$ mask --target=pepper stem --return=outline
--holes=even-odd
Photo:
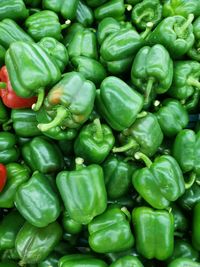
[[[141,160],[142,160],[149,169],[152,164],[152,161],[144,154],[140,152],[136,152],[134,156],[136,158],[134,159]]]
[[[192,172],[190,175],[189,180],[186,184],[185,182],[185,189],[189,189],[194,183],[196,180],[196,174]]]
[[[147,39],[146,38],[149,34],[151,31],[153,27],[153,22],[149,22],[146,24],[146,28],[145,31],[141,34],[141,38],[143,39]]]
[[[67,19],[69,20],[66,20],[64,24],[61,25],[61,30],[66,29],[68,26],[69,28],[70,23],[71,25],[71,20]]]
[[[127,217],[129,222],[131,221],[131,215],[127,208],[126,207],[122,207],[121,210],[126,216]]]
[[[114,147],[112,150],[113,153],[119,153],[129,151],[127,150],[132,149],[136,148],[136,150],[139,146],[137,142],[133,139],[130,139],[132,140],[128,143],[120,147]]]
[[[0,82],[0,89],[6,89],[7,88],[7,84],[4,82]]]
[[[139,114],[137,114],[136,118],[139,119],[144,117],[148,114],[147,113],[146,111],[144,111],[140,112]]]
[[[145,102],[148,103],[150,96],[153,86],[155,79],[152,77],[150,77],[147,83],[147,85],[145,93]]]
[[[37,102],[32,105],[32,109],[35,111],[38,111],[41,107],[44,100],[45,94],[45,90],[44,88],[40,88],[38,91],[38,95]]]
[[[100,141],[103,139],[103,133],[101,124],[99,118],[96,118],[93,122],[94,124],[96,129],[95,134],[96,139]]]
[[[133,7],[131,6],[133,5],[127,4],[123,5],[125,6],[125,8],[127,11],[131,11]]]
[[[82,169],[84,161],[84,159],[79,157],[78,156],[75,160],[76,171],[77,170],[78,170]]]
[[[13,122],[12,119],[9,119],[7,122],[3,123],[2,127],[3,129],[3,131],[8,131],[12,128],[10,124]]]
[[[66,118],[68,114],[68,110],[64,107],[63,106],[59,106],[57,109],[57,113],[55,117],[51,122],[47,123],[42,123],[37,125],[38,129],[43,132],[47,131],[52,128],[57,126]]]
[[[183,25],[179,28],[179,32],[182,33],[186,31],[187,29],[191,24],[194,19],[194,14],[189,14],[187,19]]]
[[[187,80],[188,85],[194,86],[195,87],[199,89],[200,89],[200,82],[198,80],[191,77],[190,76]]]

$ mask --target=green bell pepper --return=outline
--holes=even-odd
[[[184,60],[182,61],[178,61],[174,63],[174,73],[172,86],[168,92],[172,97],[181,100],[182,103],[185,104],[191,99],[199,98],[199,93],[197,96],[196,92],[200,93],[199,92],[200,86],[199,78],[200,72],[200,63],[196,61],[188,60]]]
[[[68,27],[65,31],[64,39],[63,39],[62,43],[67,47],[68,47],[75,34],[80,31],[82,32],[84,28],[84,26],[82,24],[78,23],[74,23]]]
[[[75,72],[71,72],[64,74],[63,79],[58,82],[49,92],[44,102],[44,107],[48,115],[51,117],[52,121],[48,123],[42,123],[38,124],[38,128],[43,132],[53,128],[59,126],[64,129],[68,128],[72,128],[74,129],[79,128],[82,124],[86,122],[90,115],[93,109],[95,97],[96,90],[95,85],[91,82],[85,79],[82,74]]]
[[[0,20],[7,19],[7,18],[15,20],[22,20],[29,16],[29,12],[25,5],[23,0],[1,0],[0,3]]]
[[[15,135],[9,132],[0,132],[0,162],[4,164],[11,163],[9,162],[14,162],[18,160],[20,153],[16,145],[17,140]]]
[[[189,53],[187,53],[190,58],[197,61],[200,61],[200,29],[199,31],[200,27],[200,16],[194,21],[193,26],[193,31],[195,38],[195,42],[193,46],[188,52]]]
[[[100,120],[99,119],[95,119],[92,123],[84,126],[79,133],[79,134],[75,141],[74,148],[75,155],[79,157],[83,158],[86,163],[95,163],[99,164],[102,163],[109,154],[115,142],[115,140],[114,136],[110,127],[105,124],[101,124]]]
[[[159,108],[157,112],[155,114],[157,118],[160,125],[161,129],[165,136],[170,137],[172,137],[179,133],[180,131],[188,125],[189,121],[189,116],[185,108],[184,107],[178,100],[174,99],[166,99],[160,104],[158,100],[155,104],[156,104],[156,109]]]
[[[96,36],[94,32],[92,30],[88,29],[84,29],[81,31],[76,32],[68,47],[68,50],[70,59],[74,58],[72,57],[83,56],[91,58],[96,59],[98,58],[97,49],[97,45]]]
[[[139,117],[130,127],[125,129],[119,134],[119,138],[120,142],[123,145],[120,147],[115,147],[113,150],[114,153],[125,152],[127,156],[134,156],[134,154],[138,151],[139,151],[150,157],[154,155],[157,151],[161,144],[163,140],[163,134],[159,125],[158,121],[156,117],[153,113],[144,113],[144,116]]]
[[[2,102],[1,98],[0,100],[0,125],[8,121],[9,118],[7,109],[6,108]]]
[[[199,264],[199,262],[194,262],[193,260],[185,258],[178,258],[174,260],[167,266],[170,267],[188,267],[186,266],[191,267],[199,267],[200,262]]]
[[[76,71],[82,74],[85,78],[86,79],[91,81],[96,85],[98,86],[106,77],[106,71],[102,64],[96,60],[95,59],[83,56],[76,56],[78,57],[73,57],[71,60],[71,62]]]
[[[177,200],[185,191],[185,185],[183,176],[180,167],[176,161],[173,157],[168,155],[164,155],[159,157],[153,163],[143,154],[137,151],[135,157],[144,161],[147,167],[142,168],[138,170],[133,174],[133,178],[132,180],[134,187],[137,191],[144,199],[144,200],[154,208],[159,209],[163,209],[167,208],[170,204],[170,202]],[[148,190],[145,189],[148,188]]]
[[[144,267],[144,266],[138,258],[134,256],[126,256],[119,258],[119,259],[111,264],[110,267],[128,267],[132,266],[137,267]]]
[[[39,263],[38,263],[37,267],[58,267],[58,263],[60,258],[60,254],[54,253],[55,252],[51,253],[48,257],[47,255],[47,258]]]
[[[134,245],[134,238],[132,234],[129,222],[126,217],[127,213],[130,217],[129,211],[125,209],[114,208],[110,208],[104,213],[93,219],[88,226],[89,236],[89,244],[92,249],[93,250],[98,253],[102,253],[117,252],[129,249]]]
[[[76,158],[76,169],[72,171],[63,171],[58,174],[56,178],[57,187],[60,193],[66,209],[69,214],[70,218],[81,224],[87,224],[96,216],[102,213],[106,209],[107,205],[107,196],[104,181],[103,172],[102,168],[98,165],[94,164],[87,166],[87,167],[83,165],[83,160],[80,158]]]
[[[105,79],[102,83],[99,90],[97,90],[96,97],[96,103],[97,109],[103,117],[111,127],[111,128],[115,130],[120,131],[128,127],[133,124],[137,117],[138,113],[142,110],[143,104],[143,97],[136,91],[129,86],[122,80],[114,76],[110,76]]]
[[[89,27],[93,24],[94,20],[94,17],[93,10],[82,1],[80,0],[78,2],[78,4],[76,12],[76,20],[85,27]]]
[[[4,217],[3,218],[0,224],[0,251],[8,249],[11,249],[15,247],[15,240],[18,232],[23,225],[25,221],[23,217],[16,211],[13,210]]]
[[[174,228],[175,234],[179,235],[179,233],[185,233],[188,229],[188,221],[185,215],[179,206],[174,203],[170,206],[172,209],[171,211],[174,217]]]
[[[73,255],[68,255],[61,258],[60,259],[58,265],[58,267],[77,267],[81,266],[88,267],[106,267],[108,266],[105,262],[90,255],[76,254],[71,254]]]
[[[76,220],[71,219],[67,211],[65,211],[63,212],[62,221],[62,225],[64,230],[68,233],[73,234],[77,234],[81,232],[82,230],[82,224],[78,222],[74,221]]]
[[[154,210],[148,207],[138,207],[133,210],[132,215],[132,219],[135,233],[136,241],[136,248],[139,253],[146,258],[151,259],[155,258],[159,260],[165,260],[172,255],[174,246],[174,219],[172,214],[167,211],[162,210],[158,211],[159,210]],[[154,229],[154,231],[151,230]]]
[[[50,184],[45,175],[40,173],[36,171],[27,183],[21,185],[18,189],[15,195],[15,205],[20,213],[28,222],[34,226],[39,227],[44,227],[48,225],[56,220],[60,214],[61,210],[59,198],[52,188]]]
[[[190,14],[187,19],[181,16],[176,16],[168,17],[162,20],[153,31],[153,32],[148,35],[147,39],[147,43],[152,46],[153,45],[160,44],[164,46],[168,51],[170,54],[172,58],[178,58],[182,56],[187,53],[194,43],[194,38],[192,22],[194,18],[194,14]]]
[[[199,251],[200,251],[200,203],[197,203],[194,207],[193,212],[192,229],[192,244],[195,249]]]
[[[7,181],[5,186],[2,192],[0,192],[0,208],[10,208],[14,207],[14,200],[16,192],[20,185],[24,183],[30,178],[31,174],[30,175],[30,170],[26,165],[15,163],[10,163],[6,165],[7,175]]]
[[[200,130],[196,135],[193,130],[189,129],[184,129],[178,133],[175,139],[173,146],[173,155],[179,164],[183,172],[194,172],[197,176],[200,175],[200,164],[198,160],[198,159],[200,155]]]
[[[99,21],[105,18],[106,17],[112,17],[118,20],[123,20],[125,11],[125,7],[124,2],[123,0],[112,0],[108,1],[105,1],[107,2],[103,4],[98,7],[94,10],[94,15],[96,20]]]
[[[51,10],[57,13],[60,13],[63,18],[67,20],[74,20],[75,18],[78,5],[79,0],[55,0],[57,1],[51,0],[43,0],[42,5],[43,3],[43,9]]]
[[[63,72],[69,61],[69,58],[67,50],[65,46],[54,38],[50,37],[45,37],[41,39],[38,44],[55,60],[61,72]]]
[[[196,203],[200,202],[200,186],[196,183],[195,182],[192,186],[192,187],[185,191],[185,192],[178,200],[178,204],[184,209],[189,211],[192,210]]]
[[[25,26],[26,30],[31,37],[36,41],[40,41],[43,37],[52,37],[60,41],[63,37],[61,33],[61,31],[67,27],[69,23],[67,20],[66,23],[62,25],[60,24],[58,15],[54,12],[49,10],[42,10],[28,17],[25,22]]]
[[[37,127],[37,124],[36,115],[34,111],[30,109],[12,109],[11,112],[11,120],[13,123],[13,127],[17,135],[23,137],[32,137],[36,136],[41,135],[41,133]]]
[[[64,161],[63,156],[60,150],[57,145],[43,137],[34,137],[29,143],[25,144],[22,148],[22,155],[24,160],[30,168],[34,171],[38,170],[40,172],[45,174],[50,173],[58,172],[58,171],[63,169],[64,165]]]
[[[107,191],[108,197],[111,199],[117,199],[121,197],[126,195],[130,189],[131,185],[132,176],[134,172],[138,167],[135,163],[129,163],[127,158],[125,158],[115,155],[110,155],[103,163],[102,165],[104,174],[105,183]]]
[[[154,90],[158,94],[162,94],[168,91],[172,83],[173,75],[173,63],[167,50],[161,44],[157,44],[151,47],[145,46],[139,50],[134,59],[131,71],[131,79],[133,84],[144,94],[145,98],[145,102],[148,103],[149,101],[149,96],[151,95],[151,91]]]
[[[132,15],[131,15],[133,23],[141,30],[145,30],[148,22],[152,22],[155,27],[160,21],[162,17],[162,5],[161,5],[159,0],[143,0],[143,1],[135,5],[132,11]]]
[[[31,264],[38,263],[44,260],[53,250],[56,244],[58,244],[61,239],[62,235],[62,229],[60,225],[56,222],[52,223],[47,226],[42,228],[38,228],[32,225],[27,222],[25,222],[25,223],[18,233],[16,239],[15,244],[16,248],[21,260],[19,265]]]
[[[37,102],[34,107],[35,111],[39,109],[42,103],[45,94],[43,89],[47,86],[51,86],[57,82],[61,78],[61,74],[56,62],[52,60],[50,56],[37,44],[33,44],[21,41],[12,43],[7,51],[5,59],[6,65],[10,79],[11,84],[16,94],[24,98],[29,98],[38,93],[38,98]],[[29,66],[28,70],[24,68],[25,64]]]

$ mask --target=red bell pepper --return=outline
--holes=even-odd
[[[3,66],[0,70],[0,95],[5,106],[6,106],[9,108],[17,109],[20,108],[28,108],[30,107],[36,102],[37,98],[38,97],[24,98],[17,96],[13,89],[11,85],[6,67],[7,66]]]
[[[7,174],[6,167],[2,164],[0,164],[0,193],[2,191],[6,183]]]

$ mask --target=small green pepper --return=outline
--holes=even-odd
[[[188,267],[186,266],[191,267],[199,267],[200,263],[198,262],[194,262],[193,260],[186,258],[178,258],[174,260],[167,266],[170,267]]]
[[[23,0],[1,0],[0,3],[0,20],[7,19],[7,18],[15,20],[22,20],[28,17],[29,13],[28,8],[27,10]]]
[[[19,157],[19,151],[16,145],[17,140],[15,135],[9,132],[0,132],[0,162],[4,164],[17,161]]]

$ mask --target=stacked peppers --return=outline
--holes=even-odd
[[[167,267],[200,266],[200,131],[199,123],[200,105],[200,0],[47,0],[0,0],[0,7],[0,217],[0,267],[30,266],[35,267],[129,267]]]

